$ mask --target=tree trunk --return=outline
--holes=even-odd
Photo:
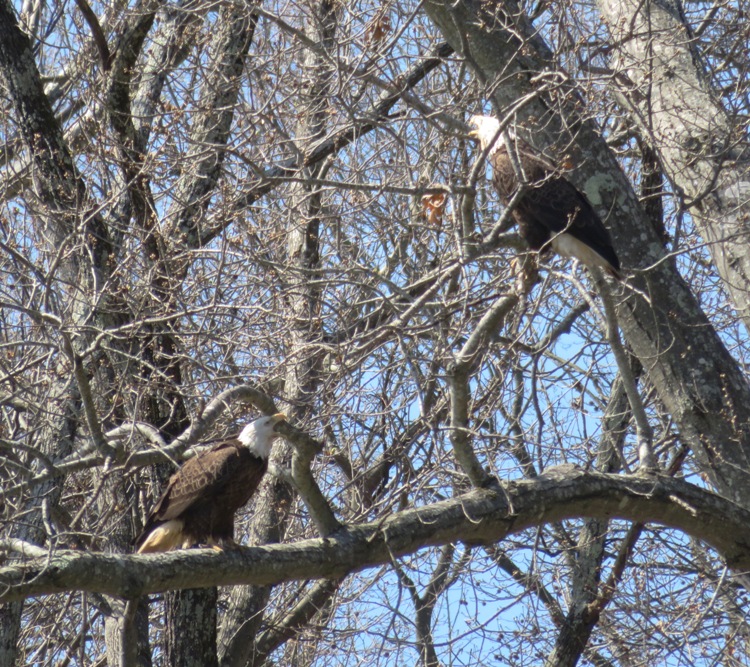
[[[230,134],[247,54],[252,41],[257,20],[248,6],[222,6],[217,32],[213,39],[213,65],[204,83],[200,103],[201,113],[191,135],[193,156],[185,173],[177,185],[176,205],[167,216],[165,236],[170,247],[164,270],[165,275],[181,279],[185,274],[188,264],[181,255],[184,249],[198,246],[204,214],[219,181],[226,145]],[[217,589],[195,589],[166,594],[165,601],[167,631],[166,636],[168,663],[177,667],[218,664],[216,633],[216,603],[218,595]]]
[[[166,619],[165,617],[166,645],[165,664],[174,667],[214,667],[218,665],[216,642],[218,589],[214,588],[188,589],[169,592],[165,594]]]
[[[713,88],[695,40],[682,12],[680,1],[598,0],[597,4],[611,32],[616,47],[613,52],[615,75],[606,79],[615,87],[624,106],[658,156],[661,165],[699,229],[715,266],[746,328],[750,329],[750,181],[747,177],[750,161],[745,135],[745,117],[731,117]]]
[[[34,194],[28,198],[37,201],[41,234],[50,236],[45,251],[52,256],[64,245],[78,242],[85,252],[71,252],[61,259],[57,270],[66,287],[60,306],[61,316],[74,326],[79,326],[92,319],[103,327],[111,324],[107,306],[111,299],[104,296],[93,310],[90,299],[95,299],[108,274],[111,244],[107,228],[99,215],[87,215],[87,194],[64,140],[62,132],[43,88],[28,37],[18,28],[12,6],[7,0],[0,0],[0,73],[15,113],[21,135],[33,162]],[[73,452],[81,418],[82,407],[81,386],[71,376],[71,367],[76,368],[78,351],[87,345],[87,337],[83,334],[77,341],[63,344],[48,395],[46,418],[36,445],[49,459],[60,460]],[[49,507],[56,505],[62,492],[62,480],[55,480],[37,486],[25,504],[28,514],[15,535],[33,544],[43,544],[47,537],[41,514],[43,500]],[[15,659],[14,648],[18,635],[23,605],[15,604],[2,609],[3,622],[0,626],[0,642],[4,660],[11,662]],[[96,422],[88,425],[96,435]],[[98,445],[105,446],[100,438]]]

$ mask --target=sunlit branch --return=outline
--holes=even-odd
[[[653,431],[647,417],[644,405],[637,387],[635,377],[630,366],[630,362],[620,339],[618,321],[609,286],[602,278],[598,276],[599,293],[603,302],[606,318],[606,334],[618,367],[625,391],[627,395],[636,425],[637,449],[640,466],[640,470],[645,472],[655,470],[658,466],[653,450]]]
[[[68,334],[65,330],[60,330],[63,343],[63,348],[73,367],[74,373],[90,434],[95,448],[102,456],[107,457],[116,455],[114,449],[107,441],[102,431],[88,375],[84,367],[82,358],[75,350]]]
[[[59,550],[49,557],[0,567],[0,601],[20,600],[27,597],[73,590],[84,590],[130,598],[177,588],[248,584],[268,585],[287,581],[337,577],[390,562],[392,558],[425,548],[460,541],[490,544],[528,528],[575,517],[613,518],[660,523],[676,528],[714,547],[734,570],[750,570],[750,545],[745,528],[750,524],[750,512],[726,499],[679,479],[586,473],[569,466],[549,469],[535,480],[519,480],[503,485],[501,491],[479,489],[452,499],[398,512],[376,523],[349,526],[328,537],[254,547],[245,547],[219,554],[210,549],[186,550],[155,556],[120,555]]]
[[[106,72],[110,66],[110,53],[105,36],[97,17],[86,0],[75,0],[76,4],[83,15],[91,30],[93,39],[99,52],[102,69]]]
[[[290,442],[294,450],[291,467],[291,476],[295,487],[303,499],[317,527],[320,534],[324,537],[338,530],[341,526],[327,500],[321,491],[311,472],[310,466],[314,457],[322,451],[322,447],[306,434],[286,423],[281,423],[277,430]]]
[[[17,538],[5,538],[0,541],[0,552],[19,554],[26,557],[35,558],[46,558],[50,552],[46,549],[39,546]]]
[[[471,396],[469,386],[469,381],[477,355],[481,352],[488,340],[494,337],[507,316],[518,302],[518,295],[512,294],[499,298],[480,320],[472,334],[455,357],[448,370],[451,393],[451,439],[457,460],[474,486],[483,486],[490,481],[489,475],[482,467],[473,450],[470,440],[471,432],[468,427],[469,421],[469,404]]]

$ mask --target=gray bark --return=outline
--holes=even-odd
[[[615,48],[613,56],[614,76],[609,79],[646,141],[657,154],[662,167],[698,226],[715,265],[746,327],[750,327],[750,181],[747,174],[750,167],[750,153],[742,117],[732,117],[711,84],[694,37],[684,17],[679,0],[662,2],[627,0],[599,0],[597,4],[611,32]]]
[[[173,591],[168,594],[169,598],[166,603],[165,631],[167,635],[165,657],[165,664],[177,667],[214,667],[218,665],[216,645],[217,610],[218,590],[214,587],[208,588],[192,588]]]
[[[265,608],[271,594],[271,587],[267,586],[237,587],[230,592],[227,609],[223,616],[218,635],[218,644],[219,663],[222,667],[246,665],[254,660],[254,641],[259,634],[265,615]],[[251,532],[251,544],[268,544],[279,543],[283,538],[286,525],[286,508],[291,500],[289,487],[281,481],[265,484],[255,503],[257,509]],[[278,460],[278,447],[273,459]],[[260,652],[259,657],[265,660],[265,655]]]
[[[605,539],[609,524],[606,520],[592,520],[587,522],[580,534],[579,541],[575,548],[575,558],[572,587],[570,593],[571,600],[566,617],[562,624],[553,649],[546,661],[547,667],[572,667],[577,664],[587,645],[592,631],[598,620],[598,614],[590,611],[597,597],[605,545]]]
[[[46,71],[57,79],[61,102],[98,108],[70,124],[91,139],[79,155],[70,154],[46,104],[22,103],[7,124],[27,139],[7,142],[10,157],[35,161],[18,217],[46,239],[31,248],[44,257],[30,262],[27,276],[48,267],[43,242],[63,261],[40,289],[61,312],[41,309],[27,316],[33,330],[40,312],[47,331],[38,344],[52,357],[18,389],[2,386],[3,517],[32,528],[0,543],[0,666],[14,662],[15,644],[31,655],[36,625],[60,630],[54,641],[74,659],[88,628],[101,634],[101,614],[107,615],[104,633],[109,664],[148,664],[147,597],[176,587],[184,592],[169,596],[166,651],[157,656],[173,664],[262,664],[276,651],[292,660],[322,659],[326,639],[340,637],[342,626],[324,627],[364,601],[350,599],[347,580],[340,600],[334,594],[346,574],[373,567],[365,584],[378,587],[376,568],[435,544],[451,552],[455,541],[486,544],[552,522],[553,536],[537,530],[543,549],[525,577],[508,557],[507,570],[531,594],[550,582],[566,581],[571,572],[567,618],[548,588],[545,602],[560,633],[549,662],[574,665],[606,606],[608,581],[599,582],[600,568],[613,570],[631,558],[624,539],[619,555],[603,548],[607,520],[663,521],[718,548],[737,569],[749,566],[748,517],[742,507],[678,481],[585,474],[567,467],[527,482],[493,486],[512,448],[525,475],[542,471],[551,460],[589,460],[590,417],[580,416],[586,430],[580,442],[566,422],[566,405],[547,393],[544,368],[562,331],[594,332],[596,327],[569,304],[550,306],[560,295],[565,300],[576,277],[544,283],[540,297],[525,303],[505,294],[508,275],[496,257],[516,246],[500,223],[483,236],[473,216],[485,215],[470,188],[447,188],[445,221],[422,219],[420,189],[407,187],[412,174],[451,180],[476,153],[463,148],[454,115],[476,102],[473,79],[458,65],[422,84],[437,96],[433,111],[411,91],[442,59],[416,56],[425,20],[419,15],[373,42],[372,31],[336,36],[338,3],[314,2],[319,22],[303,32],[259,6],[243,7],[263,17],[262,67],[250,71],[252,91],[239,104],[250,120],[275,125],[268,133],[246,132],[245,119],[234,119],[245,77],[241,58],[221,57],[224,37],[240,4],[219,7],[220,14],[187,1],[162,13],[158,44],[147,36],[154,2],[139,2],[133,12],[113,14],[122,38],[99,44],[105,72],[88,72],[89,55],[78,56],[77,79]],[[562,145],[578,166],[570,175],[610,224],[632,285],[615,294],[620,321],[656,392],[645,393],[653,423],[671,445],[675,431],[693,448],[718,489],[748,507],[748,413],[746,382],[664,253],[659,206],[640,208],[603,143],[566,104],[576,96],[569,79],[550,71],[551,55],[511,5],[511,18],[477,14],[498,3],[433,3],[427,7],[478,73],[487,77],[500,108],[530,93],[528,104],[517,112],[539,148]],[[244,382],[278,358],[264,396],[241,387],[254,408],[275,413],[273,394],[295,424],[317,436],[321,428],[331,449],[309,464],[323,450],[311,436],[287,424],[274,471],[256,500],[250,544],[236,554],[198,551],[153,556],[120,555],[125,552],[148,493],[139,490],[136,499],[122,480],[138,484],[141,467],[179,457],[204,435],[218,436],[240,413],[239,392],[223,392],[202,410],[201,395],[218,394],[222,382]],[[443,585],[414,596],[422,663],[432,666],[454,649],[435,644],[430,632]],[[587,386],[586,394],[596,402],[610,376],[555,358],[566,373]],[[92,590],[76,608],[77,596],[30,603],[22,617],[22,597],[72,590]],[[263,51],[280,35],[301,50],[272,62]],[[288,80],[277,80],[272,63],[307,73],[301,95]],[[215,585],[234,586],[217,636]],[[374,371],[384,381],[376,396],[368,396],[369,358],[396,364]],[[560,519],[590,517],[577,543]],[[197,105],[172,107],[169,96],[192,101],[193,86],[206,84]],[[345,516],[369,517],[340,529],[326,495]],[[492,488],[436,503],[470,482]],[[123,286],[124,304],[109,273],[133,271]],[[244,278],[250,277],[247,297],[227,319]],[[414,198],[412,218],[391,196],[392,192]],[[374,127],[385,141],[351,146]],[[21,318],[27,318],[23,288],[11,293]],[[6,98],[21,100],[22,76],[11,81]],[[559,580],[553,549],[570,556]],[[81,619],[79,640],[58,619]],[[0,370],[15,373],[3,343]],[[39,43],[39,63],[49,63],[49,43]],[[600,629],[629,627],[603,615]],[[512,408],[506,402],[515,372],[517,396]],[[84,163],[90,191],[73,169]],[[558,331],[537,341],[537,325]],[[211,30],[195,30],[209,10]],[[731,577],[717,583],[718,605]],[[195,48],[195,59],[185,69],[177,66]],[[608,663],[590,649],[585,655],[598,665]],[[453,97],[451,86],[458,80],[469,83]],[[354,404],[359,379],[364,411]],[[227,38],[225,56],[242,42]],[[414,153],[416,135],[431,139]],[[401,18],[403,5],[383,7]],[[616,451],[602,469],[620,464]],[[518,536],[518,549],[527,549],[527,535]],[[86,494],[92,480],[101,499]]]
[[[117,599],[109,599],[105,622],[105,639],[108,664],[119,667],[151,667],[152,663],[149,639],[149,611],[146,597],[127,602]],[[100,487],[97,503],[100,513],[104,516],[111,507],[131,505],[135,502],[133,485],[124,481],[122,474],[106,474],[97,483]],[[106,550],[110,553],[130,553],[134,536],[131,522],[127,516],[112,525]],[[95,479],[102,476],[96,474]]]
[[[48,99],[45,95],[27,35],[18,28],[11,4],[3,0],[0,4],[0,70],[26,148],[31,156],[34,188],[27,201],[37,209],[40,224],[50,241],[48,252],[52,255],[68,245],[80,243],[88,252],[70,252],[60,261],[58,270],[67,290],[62,299],[58,321],[81,325],[91,319],[104,326],[112,321],[108,313],[112,299],[101,292],[108,274],[108,261],[112,248],[108,230],[99,214],[86,215],[88,198],[85,186],[78,174]],[[83,374],[77,374],[78,385],[70,379],[69,364],[81,371],[78,351],[87,344],[84,336],[73,345],[67,338],[64,361],[58,362],[57,375],[49,390],[46,420],[42,427],[38,447],[50,460],[61,459],[73,451],[80,422],[81,408],[92,408],[80,392],[89,389]],[[15,535],[26,541],[41,544],[49,537],[41,515],[43,501],[54,507],[61,493],[60,480],[51,480],[35,488],[26,505],[30,513]],[[2,609],[3,622],[0,626],[0,656],[8,666],[15,661],[15,643],[18,636],[22,605],[16,604]],[[95,443],[106,456],[111,453],[101,438],[94,437]],[[94,436],[98,426],[95,416],[89,411],[89,427]],[[97,302],[96,312],[91,306]]]
[[[160,268],[164,275],[164,298],[171,301],[168,276],[179,279],[184,274],[188,264],[182,259],[174,261],[181,249],[197,245],[204,214],[219,181],[248,51],[252,42],[257,19],[245,6],[222,7],[217,33],[212,40],[212,65],[204,82],[200,102],[201,110],[191,134],[191,145],[186,170],[176,187],[175,205],[168,215],[164,226],[163,241],[171,247]],[[218,664],[216,633],[217,629],[216,612],[217,591],[193,589],[168,594],[165,599],[167,650],[167,663],[177,667]]]
[[[0,604],[0,667],[16,667],[18,650],[17,646],[20,630],[20,620],[23,609],[23,599],[10,603]]]
[[[82,590],[129,598],[174,589],[244,584],[261,586],[320,578],[333,579],[383,564],[423,548],[464,541],[473,544],[492,544],[529,528],[576,517],[603,519],[619,518],[637,522],[655,523],[673,527],[711,546],[736,570],[750,570],[750,541],[746,528],[750,520],[750,511],[714,493],[666,476],[645,477],[586,473],[569,464],[550,469],[535,479],[507,482],[497,491],[479,489],[452,499],[394,513],[386,519],[367,524],[349,526],[333,536],[239,549],[219,555],[211,550],[186,550],[160,555],[115,555],[59,550],[50,559],[40,558],[0,568],[0,602],[12,602],[28,597],[73,590]]]
[[[146,153],[152,126],[165,83],[168,77],[188,55],[194,46],[191,41],[197,34],[205,12],[209,7],[193,0],[182,0],[165,8],[158,27],[152,38],[152,42],[139,78],[137,90],[132,103],[133,113],[133,122],[137,137],[135,144],[136,150]]]
[[[408,590],[415,608],[415,625],[416,643],[419,648],[420,660],[423,667],[439,667],[440,663],[437,655],[432,631],[433,617],[435,606],[440,596],[450,584],[449,575],[455,552],[455,544],[447,544],[442,548],[439,559],[429,583],[421,595],[411,578],[398,566],[397,573],[401,582]]]
[[[252,661],[257,664],[261,664],[266,661],[271,653],[301,630],[317,617],[330,603],[339,585],[340,581],[323,579],[316,582],[294,607],[285,611],[279,612],[279,617],[271,620],[269,627],[254,639],[253,654]]]
[[[602,606],[596,604],[601,595],[600,583],[602,567],[606,554],[605,543],[609,528],[609,521],[593,519],[586,522],[580,532],[578,542],[572,550],[574,556],[571,565],[573,572],[571,588],[569,594],[570,603],[564,619],[560,618],[558,623],[559,633],[552,651],[545,662],[548,667],[571,667],[579,662],[582,655],[586,654],[590,637],[599,620]],[[628,423],[632,415],[622,379],[618,378],[613,385],[604,418],[604,427],[597,455],[596,467],[599,472],[618,473],[621,469],[621,455]]]
[[[191,134],[191,146],[185,161],[185,171],[175,188],[175,203],[166,216],[164,227],[164,237],[169,240],[173,252],[184,247],[198,247],[204,215],[220,178],[248,51],[254,35],[257,19],[249,7],[241,5],[222,8],[217,31],[212,41],[211,55],[213,63],[203,84],[199,106],[202,111],[196,114],[196,121]]]
[[[107,664],[116,667],[151,667],[152,663],[150,646],[148,641],[149,630],[148,606],[145,598],[125,602],[120,600],[112,600],[112,612],[105,620],[105,634]]]

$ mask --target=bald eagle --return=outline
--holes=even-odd
[[[268,460],[273,442],[279,436],[275,427],[285,419],[285,414],[279,413],[272,416],[260,418],[245,426],[237,438],[224,441],[189,460],[171,477],[161,497],[149,514],[142,532],[135,541],[137,553],[150,553],[206,544],[220,550],[224,547],[234,545],[234,513],[246,504],[257,489],[268,467]]]
[[[587,199],[573,184],[558,174],[553,166],[534,153],[529,146],[508,129],[507,133],[514,144],[512,149],[528,187],[512,212],[521,236],[533,251],[542,251],[550,246],[560,255],[578,259],[588,267],[599,267],[615,278],[621,279],[619,260],[613,248],[610,237],[600,218]],[[478,139],[483,150],[491,146],[488,157],[493,167],[493,182],[503,202],[508,205],[518,187],[517,174],[498,120],[488,116],[475,115],[470,118],[471,136]]]

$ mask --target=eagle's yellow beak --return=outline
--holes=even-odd
[[[286,415],[283,413],[277,413],[272,415],[270,419],[272,420],[272,430],[274,433],[278,433],[278,426],[282,424],[282,423],[286,423]]]
[[[468,132],[468,137],[469,137],[475,140],[479,140],[479,133],[478,129],[473,129]]]

